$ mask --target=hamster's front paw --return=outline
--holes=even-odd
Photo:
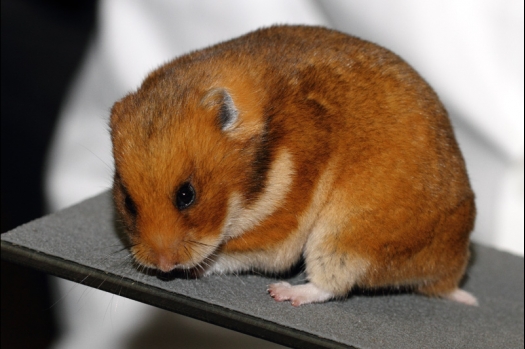
[[[278,301],[285,301],[289,300],[293,306],[300,306],[298,305],[318,302],[323,302],[333,298],[333,294],[319,288],[311,283],[293,286],[286,282],[278,282],[268,286],[268,291],[271,297]]]

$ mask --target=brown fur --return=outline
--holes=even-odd
[[[464,272],[468,257],[469,236],[475,217],[474,199],[463,161],[446,112],[435,93],[413,69],[391,52],[374,44],[338,32],[316,27],[277,26],[261,30],[181,57],[152,72],[137,91],[117,102],[112,110],[111,129],[116,170],[114,189],[115,203],[130,235],[133,254],[140,264],[164,270],[198,267],[210,272],[227,272],[256,269],[273,272],[286,271],[304,254],[309,281],[336,296],[343,296],[353,287],[411,286],[428,295],[446,295],[455,290]],[[197,192],[195,204],[181,212],[173,205],[173,196],[179,186],[189,180]],[[218,120],[225,95],[231,96],[239,117],[232,126],[222,129]]]

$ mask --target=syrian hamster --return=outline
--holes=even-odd
[[[446,112],[433,89],[400,57],[373,43],[326,28],[305,26],[273,26],[182,56],[151,72],[137,90],[114,104],[110,120],[115,168],[113,191],[115,207],[129,237],[132,255],[140,265],[168,272],[174,269],[198,270],[203,275],[255,270],[268,273],[286,272],[303,258],[308,279],[306,284],[292,286],[285,282],[269,285],[268,292],[277,301],[288,300],[297,305],[343,297],[355,288],[407,287],[423,295],[447,298],[469,304],[476,304],[476,297],[458,288],[469,258],[469,236],[475,220],[475,203],[463,159]]]

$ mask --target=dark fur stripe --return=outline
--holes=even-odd
[[[273,151],[274,145],[271,141],[271,136],[269,130],[270,119],[267,119],[264,126],[262,134],[253,141],[257,143],[255,146],[256,148],[252,165],[251,173],[249,177],[249,183],[247,183],[247,188],[245,197],[248,202],[252,202],[258,198],[265,188],[267,184],[266,182],[269,169],[273,159]]]

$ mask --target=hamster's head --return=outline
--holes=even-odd
[[[173,79],[149,77],[138,91],[127,96],[113,105],[110,122],[115,166],[113,193],[117,214],[128,235],[132,254],[139,264],[166,272],[176,269],[204,268],[224,241],[232,237],[229,231],[242,205],[250,201],[250,197],[257,194],[260,168],[266,166],[264,123],[260,121],[262,114],[247,92],[249,87],[227,87],[210,84],[203,88],[193,84],[189,87]],[[260,164],[254,169],[253,162]]]

